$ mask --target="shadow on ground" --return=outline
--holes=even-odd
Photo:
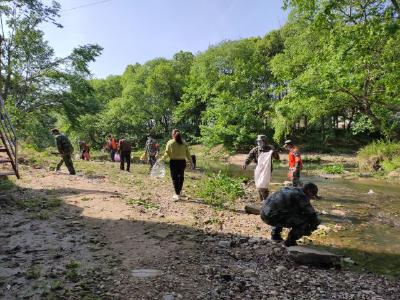
[[[166,223],[162,216],[156,216],[153,221],[126,219],[100,219],[82,215],[83,211],[79,206],[63,203],[48,210],[48,218],[32,218],[32,212],[39,213],[43,207],[20,207],[18,197],[9,197],[21,189],[27,195],[43,194],[52,195],[86,194],[87,190],[66,189],[36,190],[22,189],[9,185],[8,191],[2,192],[0,218],[0,296],[5,299],[25,298],[90,299],[162,299],[168,294],[185,299],[228,299],[237,298],[266,299],[270,297],[289,299],[344,298],[351,294],[355,297],[380,296],[386,299],[396,299],[400,290],[399,283],[376,275],[333,270],[324,270],[296,265],[288,257],[283,248],[264,239],[254,239],[250,237],[196,229],[188,226]],[[388,255],[384,253],[372,253],[351,249],[331,249],[335,251],[353,251],[354,256],[366,259],[388,261],[397,269],[400,265],[400,255]],[[153,269],[155,277],[139,278],[132,276],[132,270]],[[364,290],[367,283],[368,291]],[[122,201],[116,198],[112,201]]]

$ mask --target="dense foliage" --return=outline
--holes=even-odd
[[[38,0],[3,0],[0,9],[2,18],[7,25],[1,45],[0,91],[12,112],[21,136],[36,145],[45,144],[49,128],[56,125],[67,131],[75,140],[82,139],[100,147],[108,133],[129,138],[139,145],[144,143],[146,134],[153,133],[159,138],[167,138],[174,127],[182,128],[187,140],[211,145],[222,144],[231,149],[241,149],[253,144],[257,134],[264,133],[278,141],[288,137],[321,145],[333,140],[353,141],[363,137],[398,141],[400,135],[400,19],[399,1],[395,0],[285,0],[284,4],[291,12],[287,23],[281,29],[267,33],[264,37],[222,42],[197,55],[182,51],[175,54],[171,59],[157,58],[142,64],[128,65],[123,74],[102,79],[91,79],[88,65],[101,51],[101,46],[91,45],[77,47],[69,57],[57,58],[38,27],[42,22],[51,22],[61,27],[56,21],[61,7],[55,2],[49,7]]]
[[[87,79],[90,74],[88,64],[96,58],[101,52],[102,48],[97,45],[85,45],[75,48],[69,56],[61,58],[55,56],[54,51],[44,38],[44,34],[40,29],[40,25],[45,22],[51,22],[60,27],[56,20],[59,15],[60,6],[56,1],[49,6],[38,0],[5,0],[0,3],[1,20],[0,53],[0,95],[6,102],[12,114],[20,136],[30,142],[39,146],[48,144],[49,138],[49,130],[55,123],[60,115],[72,126],[76,125],[77,117],[84,112],[94,111],[98,106],[92,92],[93,90]]]
[[[400,168],[400,145],[399,143],[380,141],[375,141],[370,144],[366,146],[359,150],[357,158],[359,163],[360,170],[365,171],[375,171],[382,170],[386,172],[389,172]]]

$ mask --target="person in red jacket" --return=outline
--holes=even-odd
[[[288,159],[289,161],[289,168],[288,177],[290,181],[292,181],[293,187],[297,187],[301,186],[300,175],[303,166],[300,152],[297,146],[295,146],[291,140],[286,140],[284,144],[284,148],[289,151]]]
[[[115,161],[115,154],[117,153],[118,149],[118,141],[110,134],[108,137],[107,146],[107,150],[110,151],[111,159],[114,163]]]

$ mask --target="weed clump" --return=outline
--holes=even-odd
[[[344,168],[343,164],[336,164],[334,165],[327,165],[322,167],[323,172],[327,174],[343,174],[345,169]]]
[[[25,278],[28,279],[38,279],[41,275],[41,268],[40,270],[39,266],[32,266],[26,271],[25,276]]]
[[[236,199],[244,195],[244,191],[241,185],[242,180],[239,178],[234,178],[220,172],[212,175],[201,182],[198,188],[197,192],[197,196],[203,198],[205,203],[215,208],[222,209],[233,204]]]
[[[78,282],[79,280],[79,278],[78,269],[80,265],[79,262],[77,262],[73,260],[72,260],[65,266],[66,270],[66,278],[73,282]]]
[[[158,209],[159,207],[158,205],[154,203],[149,200],[145,199],[131,199],[127,201],[127,203],[128,205],[141,206],[145,208],[146,209]]]
[[[361,149],[358,153],[357,157],[359,165],[360,170],[365,171],[375,171],[382,170],[386,172],[389,172],[400,168],[400,143],[379,141],[377,142],[373,142]]]

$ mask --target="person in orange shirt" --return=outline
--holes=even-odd
[[[117,152],[118,148],[118,144],[116,139],[110,134],[108,137],[107,147],[110,152],[111,158],[111,159],[114,163],[115,159],[115,155]]]
[[[303,166],[300,152],[297,146],[295,146],[291,140],[286,140],[284,144],[284,148],[289,151],[288,159],[289,161],[289,168],[288,177],[290,181],[292,181],[293,187],[297,187],[301,186],[300,175]]]

